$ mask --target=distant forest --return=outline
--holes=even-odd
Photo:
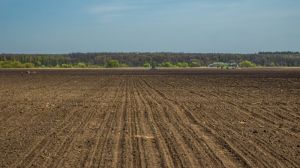
[[[0,62],[9,62],[7,61],[19,62],[23,64],[29,64],[35,67],[58,67],[64,65],[76,65],[80,64],[90,66],[105,66],[109,60],[117,60],[120,64],[125,65],[131,67],[141,67],[145,65],[145,63],[154,63],[158,65],[165,62],[169,62],[173,64],[180,63],[187,63],[194,66],[207,66],[212,63],[217,62],[239,63],[246,60],[250,61],[254,63],[259,66],[281,66],[300,67],[300,52],[261,52],[253,54],[233,54],[211,53],[169,53],[165,52],[157,53],[145,53],[133,52],[131,53],[82,53],[60,54],[0,54]]]

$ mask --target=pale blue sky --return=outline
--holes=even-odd
[[[300,51],[300,0],[294,0],[180,0],[54,0],[0,0],[0,53],[6,52],[15,53],[58,53],[81,52],[105,52],[109,51],[116,52],[146,51],[155,52],[161,51],[182,52],[218,52],[251,53],[261,51]]]

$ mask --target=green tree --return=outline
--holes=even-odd
[[[256,67],[256,64],[250,61],[246,60],[247,61],[242,61],[240,64],[241,67]]]
[[[25,63],[24,66],[26,68],[34,68],[35,67],[34,64],[30,63]]]
[[[76,67],[81,68],[86,68],[88,66],[84,63],[81,62],[77,64]]]
[[[151,66],[151,64],[147,62],[143,64],[143,67],[148,68],[152,67]]]
[[[12,61],[11,63],[10,61],[11,68],[24,68],[25,67],[24,64],[20,63],[22,62],[16,61]]]
[[[186,62],[179,62],[175,64],[177,65],[175,66],[180,67],[185,67],[183,68],[189,67],[189,64]]]
[[[0,68],[33,68],[34,66],[34,64],[30,63],[26,63],[22,64],[21,62],[17,61],[0,61]]]
[[[39,61],[35,61],[34,64],[38,67],[40,67],[42,65],[41,61],[37,60]]]
[[[129,67],[127,64],[123,63],[122,63],[118,66],[121,67]]]
[[[68,64],[63,64],[62,63],[61,68],[72,68],[72,65]]]
[[[105,67],[109,68],[113,68],[120,67],[120,64],[118,60],[116,60],[110,59],[112,60],[108,60],[105,65]]]
[[[170,62],[164,62],[159,65],[162,67],[175,67],[175,65],[174,65]]]

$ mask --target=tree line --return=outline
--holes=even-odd
[[[261,52],[253,54],[234,54],[212,53],[170,53],[166,52],[156,53],[146,53],[133,52],[131,53],[81,53],[59,54],[0,54],[0,66],[5,67],[9,66],[9,64],[19,67],[61,67],[65,68],[72,67],[77,67],[81,68],[88,67],[141,67],[145,67],[153,65],[165,67],[194,67],[207,66],[215,62],[240,63],[244,61],[248,61],[252,62],[258,66],[287,66],[300,67],[300,52]]]

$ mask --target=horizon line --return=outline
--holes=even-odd
[[[148,53],[153,54],[162,53],[181,54],[250,54],[269,53],[300,53],[300,51],[267,51],[249,52],[250,53],[242,52],[183,52],[165,51],[101,51],[97,52],[66,52],[58,53],[34,52],[31,53],[27,52],[1,52],[0,55],[41,55],[61,55],[80,54],[100,54],[119,53],[128,54],[132,53],[139,54]]]

